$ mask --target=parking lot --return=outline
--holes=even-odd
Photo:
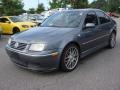
[[[4,35],[0,41],[0,90],[120,90],[120,31],[120,27],[119,27],[118,28],[117,44],[116,47],[113,49],[103,49],[96,53],[89,56],[81,61],[77,69],[76,69],[72,72],[66,73],[58,71],[54,72],[46,73],[38,72],[34,72],[18,68],[10,61],[5,51],[5,46],[9,37],[11,36],[7,35]],[[119,26],[120,26],[120,19],[116,19],[118,26]]]

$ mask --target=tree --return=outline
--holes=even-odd
[[[119,11],[120,4],[120,0],[107,0],[109,9],[109,11],[113,12],[116,11],[116,12]]]
[[[0,17],[2,15],[3,11],[1,0],[0,1]]]
[[[88,0],[53,0],[49,2],[50,8],[51,9],[55,8],[66,7],[67,5],[71,5],[73,9],[74,8],[87,8],[88,6]]]
[[[6,15],[18,15],[24,12],[23,8],[24,4],[23,5],[22,0],[0,0],[1,4],[1,10],[0,8],[1,11],[0,12]]]
[[[28,13],[33,14],[35,14],[36,10],[33,8],[29,8]]]
[[[42,4],[43,3],[39,4],[37,9],[36,12],[39,13],[43,12],[45,9],[44,5]]]
[[[73,8],[87,8],[88,6],[88,0],[71,0],[71,2],[70,2]]]
[[[105,0],[95,0],[97,1],[93,1],[90,6],[93,8],[101,9],[107,11],[108,9],[107,1]]]
[[[116,12],[118,12],[119,11],[120,13],[120,8],[119,10],[120,4],[120,0],[95,0],[97,1],[93,1],[90,6],[90,7],[95,8],[101,9],[105,11]]]
[[[62,5],[62,0],[51,0],[50,2],[49,0],[50,9],[60,8]]]

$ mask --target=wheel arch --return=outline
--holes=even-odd
[[[81,48],[80,44],[76,41],[71,41],[61,46],[63,47],[60,51],[61,53],[60,58],[62,55],[62,53],[68,45],[73,44],[77,46],[79,50],[79,52],[81,52]]]
[[[14,29],[13,30],[17,28],[18,29],[20,28],[16,26],[12,28]]]
[[[117,32],[114,28],[113,31],[110,33],[115,33],[116,36]]]
[[[111,29],[110,34],[114,32],[117,36],[117,25],[113,25],[115,26]]]
[[[72,41],[68,43],[67,43],[64,48],[65,48],[69,45],[72,44],[76,45],[79,49],[80,51],[80,44],[79,46],[78,42]]]

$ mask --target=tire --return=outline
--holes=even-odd
[[[112,32],[109,39],[109,43],[108,48],[112,49],[113,48],[115,47],[116,43],[116,33],[114,32]]]
[[[15,34],[19,32],[20,32],[19,28],[14,28],[13,30],[13,34]]]
[[[37,26],[40,26],[42,24],[40,23],[39,22]]]
[[[61,58],[61,62],[60,69],[65,72],[70,72],[74,70],[77,66],[80,58],[80,52],[78,51],[80,51],[78,47],[77,46],[73,44],[70,44],[63,50]]]

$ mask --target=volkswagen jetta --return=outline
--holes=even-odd
[[[70,71],[74,70],[77,66],[80,59],[86,56],[91,53],[95,52],[95,51],[104,47],[114,48],[116,43],[116,37],[117,31],[116,26],[117,26],[115,21],[108,16],[102,11],[97,9],[80,9],[76,10],[69,10],[58,12],[51,16],[42,23],[40,27],[36,27],[31,29],[12,36],[9,40],[7,45],[6,46],[6,50],[12,62],[21,67],[24,68],[32,70],[48,71],[51,70],[60,69],[64,71]]]

